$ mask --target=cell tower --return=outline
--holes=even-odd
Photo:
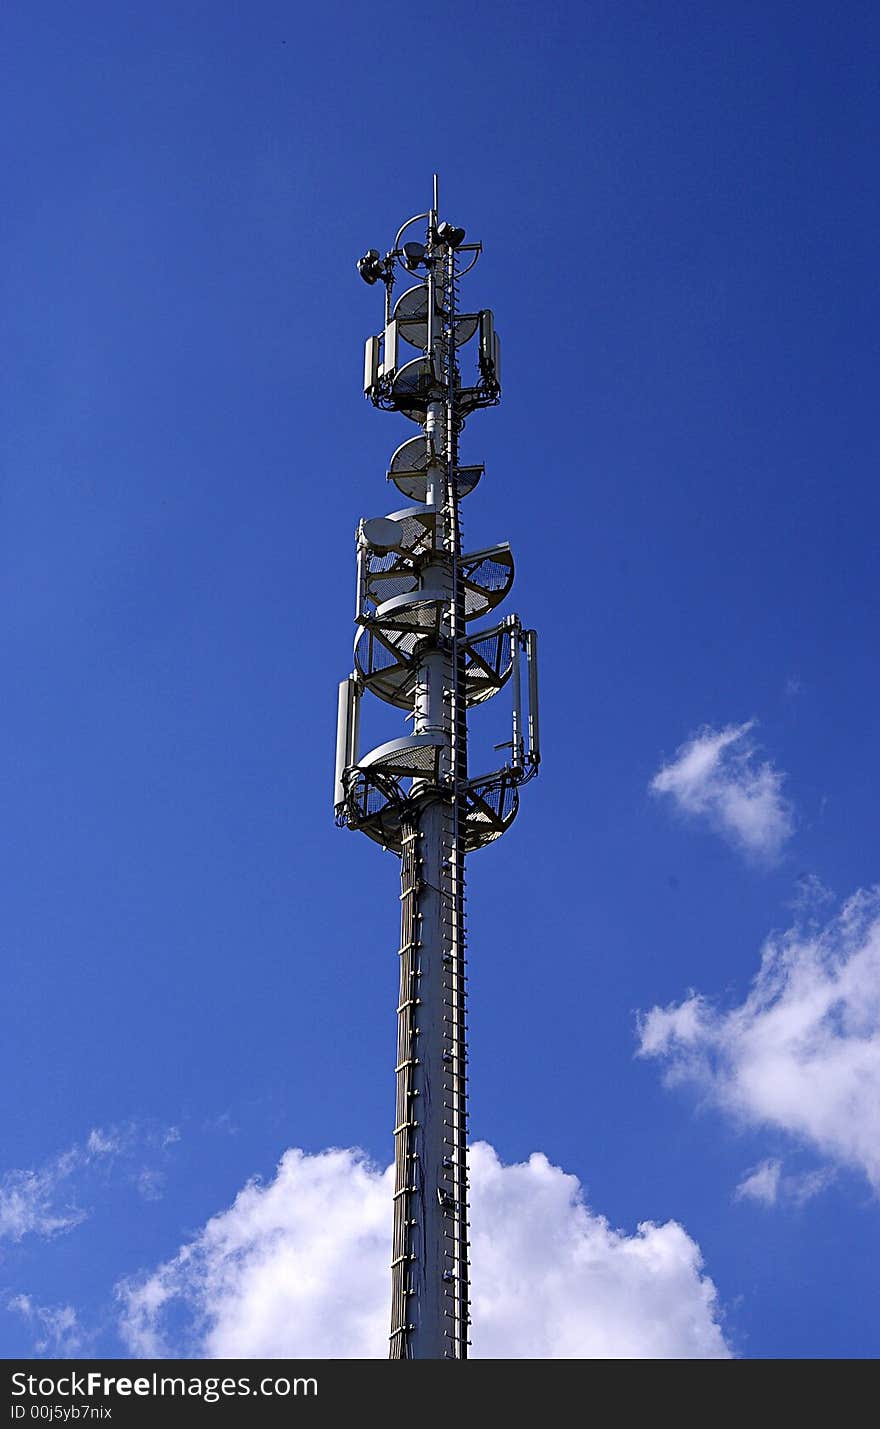
[[[364,392],[377,408],[400,413],[421,429],[394,451],[387,476],[410,505],[358,525],[355,670],[339,687],[334,804],[337,824],[361,831],[401,858],[400,992],[398,1006],[390,1359],[467,1358],[469,1314],[465,924],[465,856],[503,835],[518,812],[518,787],[537,772],[539,760],[536,636],[513,614],[476,631],[471,623],[492,613],[511,589],[515,566],[507,543],[466,552],[461,545],[460,502],[476,488],[484,467],[461,464],[458,442],[467,416],[500,400],[500,348],[491,310],[460,311],[459,283],[481,256],[481,244],[465,242],[465,231],[439,219],[436,175],[432,208],[404,222],[385,258],[373,248],[356,264],[365,283],[385,285],[384,330],[366,341]],[[507,686],[512,689],[512,727],[502,767],[474,776],[468,767],[468,711]],[[359,709],[365,691],[407,712],[413,732],[359,754]],[[393,302],[394,281],[400,269],[414,282]],[[404,237],[424,221],[424,242]]]

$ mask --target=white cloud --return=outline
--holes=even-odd
[[[88,1162],[89,1152],[83,1148],[75,1147],[60,1154],[37,1170],[9,1170],[0,1179],[0,1237],[18,1242],[30,1233],[47,1237],[66,1231],[79,1224],[86,1218],[86,1212],[76,1206],[69,1182],[75,1171]]]
[[[827,887],[821,878],[814,873],[802,873],[796,878],[794,894],[787,905],[799,919],[817,916],[822,908],[835,900],[834,891]]]
[[[654,1008],[640,1019],[641,1054],[664,1059],[670,1081],[693,1083],[711,1101],[743,1123],[778,1128],[823,1154],[830,1162],[860,1169],[880,1190],[880,887],[857,893],[824,928],[796,929],[769,938],[763,949],[760,968],[743,1003],[724,1012],[693,991],[682,1003]]]
[[[771,1158],[763,1161],[750,1171],[737,1186],[734,1194],[736,1200],[749,1199],[769,1207],[783,1201],[800,1206],[812,1199],[827,1187],[834,1175],[832,1168],[824,1167],[808,1172],[789,1174],[783,1174],[781,1160]]]
[[[0,1237],[18,1241],[28,1234],[48,1236],[67,1230],[80,1223],[85,1217],[85,1212],[71,1205],[62,1208],[55,1204],[56,1181],[51,1172],[12,1171],[5,1174],[0,1185]]]
[[[122,1337],[132,1354],[150,1357],[383,1357],[387,1352],[392,1172],[377,1169],[355,1151],[331,1150],[313,1156],[289,1149],[268,1185],[252,1182],[188,1244],[151,1274],[119,1285]],[[479,1357],[565,1357],[720,1358],[730,1354],[719,1324],[715,1287],[703,1273],[699,1248],[676,1222],[640,1225],[633,1236],[614,1229],[584,1204],[579,1183],[537,1153],[522,1165],[504,1166],[490,1146],[480,1143],[471,1149],[472,1214],[473,1354]]]
[[[730,725],[719,731],[706,726],[678,749],[674,760],[662,767],[649,784],[654,793],[670,795],[683,813],[703,817],[741,851],[758,858],[774,860],[793,831],[792,807],[781,791],[785,776],[768,762],[758,762],[755,747],[749,737],[756,721],[749,721],[741,725]]]
[[[7,1301],[7,1309],[21,1315],[37,1333],[33,1348],[36,1354],[58,1357],[73,1357],[81,1352],[89,1339],[79,1322],[76,1311],[71,1305],[47,1306],[39,1305],[29,1295],[19,1294]]]
[[[118,1166],[121,1159],[129,1158],[140,1144],[161,1149],[180,1137],[130,1123],[122,1127],[108,1130],[93,1128],[84,1141],[61,1152],[36,1169],[12,1169],[0,1175],[0,1237],[18,1241],[30,1234],[48,1237],[70,1230],[83,1222],[89,1213],[77,1203],[85,1190],[106,1175],[108,1168]],[[147,1167],[138,1174],[137,1182],[142,1195],[152,1188],[153,1198],[161,1194],[162,1173]]]
[[[90,1132],[86,1142],[86,1148],[89,1153],[96,1156],[110,1156],[118,1154],[122,1148],[122,1138],[117,1132],[107,1133],[97,1127]]]
[[[153,1168],[145,1167],[140,1170],[136,1178],[137,1189],[142,1197],[148,1201],[157,1201],[162,1199],[166,1181],[165,1174]]]
[[[835,1173],[832,1167],[821,1167],[813,1171],[793,1176],[783,1177],[781,1185],[784,1194],[797,1205],[801,1205],[812,1199],[823,1191],[831,1182],[834,1178]]]
[[[75,1205],[75,1191],[72,1183],[76,1175],[98,1158],[106,1159],[119,1153],[120,1143],[118,1136],[96,1128],[91,1131],[83,1144],[74,1146],[60,1153],[38,1169],[17,1169],[6,1172],[0,1178],[0,1236],[18,1241],[28,1234],[51,1236],[70,1229],[79,1224],[86,1218],[86,1212]]]
[[[768,1159],[763,1161],[749,1173],[745,1177],[736,1187],[735,1195],[737,1199],[751,1199],[765,1205],[774,1205],[778,1199],[782,1167],[782,1163],[776,1159]]]

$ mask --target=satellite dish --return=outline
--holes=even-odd
[[[427,347],[427,310],[428,306],[427,285],[420,283],[402,294],[395,305],[393,316],[398,321],[398,333],[408,343],[422,350]],[[479,315],[465,315],[455,322],[456,346],[461,346],[473,336],[479,325]],[[442,316],[442,309],[435,293],[435,333],[439,333],[439,323]]]
[[[377,553],[386,553],[399,547],[401,540],[401,531],[397,522],[386,517],[377,517],[364,520],[361,524],[361,533],[366,543]]]

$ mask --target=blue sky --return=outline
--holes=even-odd
[[[505,357],[502,407],[468,421],[463,452],[488,468],[464,515],[474,545],[510,539],[518,561],[513,606],[540,631],[545,765],[508,837],[470,862],[472,1109],[484,1204],[512,1225],[551,1172],[499,1173],[538,1152],[582,1185],[591,1236],[603,1216],[636,1249],[639,1223],[678,1224],[677,1266],[699,1245],[704,1269],[651,1281],[655,1322],[713,1281],[709,1318],[731,1353],[747,1356],[875,1356],[880,1162],[876,902],[866,893],[880,878],[877,838],[877,12],[868,5],[460,4],[386,20],[364,5],[23,3],[4,7],[0,588],[4,1018],[0,1206],[0,1351],[123,1354],[148,1344],[119,1322],[128,1286],[170,1284],[167,1265],[259,1175],[249,1206],[308,1201],[302,1177],[325,1165],[350,1229],[363,1191],[383,1237],[379,1174],[322,1150],[359,1147],[379,1169],[390,1159],[398,900],[394,860],[332,824],[330,785],[337,682],[350,667],[354,523],[390,508],[383,472],[408,423],[373,411],[359,395],[363,337],[377,326],[379,298],[358,281],[353,260],[428,203],[435,168],[446,215],[486,245],[468,293],[495,311]],[[169,1290],[163,1352],[211,1348],[196,1326],[207,1280]],[[587,1353],[600,1315],[572,1251],[570,1289]],[[226,1303],[224,1353],[266,1348]],[[625,1304],[619,1345],[651,1353],[649,1327]],[[307,1154],[285,1181],[274,1168],[292,1146]],[[347,1300],[385,1294],[365,1270]],[[314,1243],[303,1219],[288,1280]],[[753,987],[767,938],[777,934],[764,985]],[[479,712],[489,741],[502,714]]]

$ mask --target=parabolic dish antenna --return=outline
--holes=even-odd
[[[380,553],[389,552],[399,547],[401,543],[401,529],[397,521],[384,517],[377,517],[364,520],[361,524],[361,531],[364,539],[369,547]]]
[[[427,332],[427,284],[420,283],[402,294],[394,306],[393,317],[397,320],[399,335],[408,343],[422,350],[426,348],[428,339]],[[464,315],[455,321],[456,346],[461,346],[473,336],[479,325],[479,315]],[[435,336],[441,334],[442,308],[435,295]]]
[[[425,502],[427,497],[428,444],[425,435],[420,435],[405,441],[394,453],[387,476],[407,498],[416,502]],[[480,465],[458,468],[458,491],[460,496],[468,495],[475,487],[484,471]]]
[[[394,373],[391,388],[391,397],[396,409],[411,420],[417,422],[424,421],[429,395],[437,391],[438,381],[433,361],[429,356],[421,356],[410,361]]]

